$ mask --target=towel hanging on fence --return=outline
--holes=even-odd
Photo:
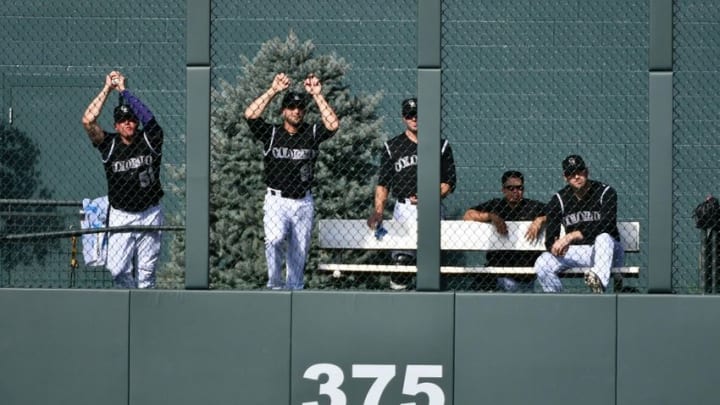
[[[106,231],[101,233],[82,234],[82,250],[84,262],[88,266],[103,266],[106,264],[108,239]],[[82,200],[82,212],[85,216],[81,221],[81,229],[93,229],[102,228],[107,226],[107,218],[109,205],[107,195],[90,200],[92,199],[87,198]]]

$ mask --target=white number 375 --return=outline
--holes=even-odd
[[[445,396],[443,391],[437,384],[429,382],[420,382],[420,378],[442,378],[443,374],[442,365],[407,365],[402,390],[403,394],[413,396],[423,393],[427,395],[429,405],[445,405]],[[339,366],[329,363],[318,363],[307,368],[303,376],[306,379],[318,381],[323,374],[329,378],[319,386],[319,394],[329,397],[331,405],[347,405],[347,398],[341,387],[344,381],[344,373]],[[379,405],[382,394],[389,383],[396,375],[396,366],[379,364],[353,364],[352,369],[352,378],[366,378],[375,380],[370,387],[362,405]],[[302,405],[320,405],[316,400],[311,402],[303,402]],[[406,402],[399,405],[416,405],[416,402]]]

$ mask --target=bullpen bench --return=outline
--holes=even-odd
[[[319,246],[324,249],[397,250],[414,250],[417,246],[417,223],[402,223],[390,220],[383,221],[383,226],[388,232],[381,239],[377,239],[364,220],[346,219],[319,219]],[[448,251],[484,251],[495,250],[544,251],[544,232],[535,243],[527,242],[524,236],[531,222],[527,221],[507,222],[508,236],[499,235],[492,224],[472,221],[452,220],[442,220],[441,225],[441,249]],[[318,269],[322,271],[332,271],[336,276],[346,272],[412,273],[418,271],[415,265],[339,263],[320,263]],[[520,274],[527,275],[535,273],[532,267],[444,266],[439,269],[444,274],[500,274],[505,275]],[[626,252],[639,252],[639,222],[617,222],[622,244]],[[621,288],[622,277],[638,277],[639,267],[615,267],[611,269],[616,281],[615,288]],[[573,268],[566,271],[562,275],[582,275],[591,268]]]

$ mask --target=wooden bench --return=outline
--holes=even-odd
[[[389,220],[383,221],[383,226],[388,232],[379,241],[368,227],[365,220],[345,219],[325,219],[318,222],[320,248],[329,249],[394,250],[415,250],[417,245],[417,226],[415,222],[405,223]],[[544,232],[535,244],[525,240],[524,235],[531,222],[527,221],[507,222],[508,236],[499,235],[492,224],[472,221],[452,220],[442,220],[441,225],[441,249],[448,251],[482,251],[497,250],[544,251]],[[318,269],[322,271],[333,271],[336,276],[344,272],[371,272],[392,273],[403,272],[410,273],[418,271],[415,265],[336,263],[320,263]],[[441,266],[440,273],[449,274],[533,274],[533,267]],[[639,252],[639,222],[618,222],[622,245],[626,252]],[[619,276],[637,277],[640,267],[630,266],[628,267],[613,267],[612,273]],[[565,275],[582,275],[590,268],[573,268],[564,272]]]

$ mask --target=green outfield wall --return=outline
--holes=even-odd
[[[5,405],[51,404],[126,405],[157,404],[401,404],[596,404],[639,405],[715,403],[715,378],[720,371],[720,352],[715,347],[720,336],[720,297],[669,296],[587,295],[550,296],[495,294],[427,293],[386,293],[139,291],[34,290],[4,289],[0,291],[0,398]]]

